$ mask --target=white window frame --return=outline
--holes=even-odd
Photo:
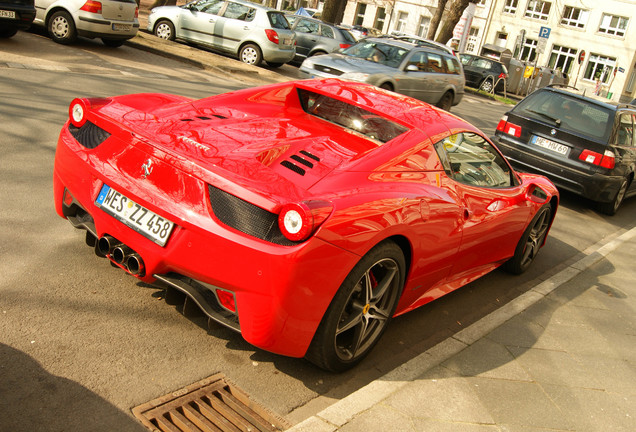
[[[604,56],[599,54],[591,53],[588,60],[584,75],[584,79],[591,81],[596,81],[595,76],[597,72],[601,72],[600,76],[605,79],[601,81],[606,84],[609,80],[612,75],[613,70],[616,65],[616,58]],[[603,76],[603,71],[606,67],[610,70]]]
[[[552,4],[553,3],[549,1],[539,0],[529,0],[524,15],[525,17],[547,21],[548,19]],[[547,11],[545,10],[547,5]]]
[[[629,22],[629,18],[610,14],[604,13],[601,20],[598,31],[599,33],[603,33],[608,35],[624,37],[625,36],[627,27]],[[621,29],[621,23],[624,23],[624,25]]]
[[[577,56],[577,49],[558,45],[553,45],[548,63],[551,68],[556,69],[561,69],[562,72],[566,73],[570,73],[571,66],[576,62]],[[558,64],[563,61],[563,67],[559,67]]]
[[[536,51],[538,42],[539,41],[535,39],[525,38],[521,48],[521,51],[519,60],[524,61],[530,61],[533,56],[534,52],[536,57]],[[527,53],[524,57],[523,53],[527,50]]]
[[[377,30],[383,31],[386,18],[386,9],[383,7],[378,7],[376,13],[376,17],[374,23],[374,28],[379,29]]]
[[[395,30],[399,32],[404,32],[406,28],[408,20],[408,12],[400,11],[398,13],[397,25]]]
[[[366,12],[366,7],[367,7],[366,3],[358,3],[356,7],[354,23],[356,25],[363,25]]]
[[[519,0],[505,0],[503,9],[503,13],[515,15],[513,14],[516,14],[517,9]]]
[[[565,26],[583,29],[585,28],[588,20],[589,14],[589,10],[584,9],[571,6],[565,6],[564,8],[562,17],[560,23]]]
[[[431,19],[430,17],[424,15],[420,15],[420,19],[419,19],[417,35],[421,37],[426,38],[430,25]]]

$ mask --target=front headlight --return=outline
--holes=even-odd
[[[340,78],[347,80],[362,82],[364,82],[369,78],[370,74],[357,72],[349,72],[349,73],[342,74]]]

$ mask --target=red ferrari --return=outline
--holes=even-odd
[[[330,79],[290,82],[243,90],[197,100],[162,94],[142,94],[73,100],[69,109],[69,120],[61,130],[55,159],[54,188],[56,212],[87,233],[87,242],[97,253],[143,281],[169,287],[202,310],[212,320],[240,332],[243,338],[258,348],[288,356],[305,357],[326,370],[341,371],[356,365],[376,344],[392,317],[410,311],[470,282],[501,265],[514,274],[526,271],[544,244],[558,206],[558,190],[542,176],[516,173],[481,131],[453,115],[413,99],[368,85]]]

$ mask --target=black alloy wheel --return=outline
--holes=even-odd
[[[405,260],[401,250],[394,242],[386,241],[375,247],[361,259],[349,274],[334,297],[324,316],[305,358],[324,369],[335,372],[340,372],[355,366],[368,354],[378,341],[390,322],[402,290],[404,279]]]
[[[514,255],[503,266],[504,270],[517,275],[525,272],[530,266],[535,259],[544,241],[550,226],[552,209],[549,203],[540,208],[524,232],[519,242],[516,247]]]

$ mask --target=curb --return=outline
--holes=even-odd
[[[582,252],[585,256],[558,273],[466,328],[369,384],[361,388],[318,413],[287,430],[289,432],[333,432],[361,413],[367,410],[416,379],[425,372],[441,364],[485,336],[504,323],[544,298],[559,287],[600,261],[624,243],[636,237],[636,228],[632,228],[609,240],[598,242]]]

